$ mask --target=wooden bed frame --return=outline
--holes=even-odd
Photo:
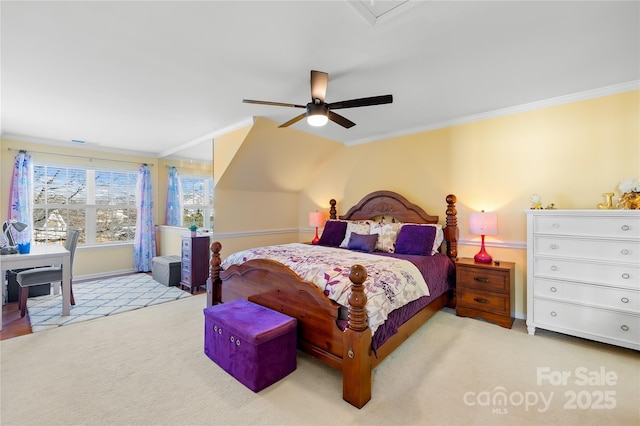
[[[207,306],[242,298],[284,313],[298,319],[298,345],[299,349],[343,372],[343,399],[356,407],[362,408],[371,398],[372,370],[405,340],[441,308],[453,302],[454,292],[448,292],[434,300],[399,328],[398,332],[387,340],[374,354],[372,350],[372,334],[368,327],[365,307],[367,300],[362,283],[366,280],[366,269],[360,265],[353,266],[349,277],[352,283],[348,309],[348,324],[344,332],[337,324],[340,306],[327,298],[314,283],[304,281],[290,269],[275,261],[262,259],[250,260],[241,265],[233,265],[222,272],[220,253],[222,248],[220,242],[214,242],[211,246],[212,253],[210,278],[207,282]],[[432,216],[397,193],[389,191],[377,191],[366,196],[339,219],[355,220],[370,219],[381,216],[391,216],[401,222],[422,223],[438,223],[438,216]],[[457,254],[458,230],[454,195],[448,195],[444,232],[447,256],[455,261]],[[330,216],[336,219],[335,200],[331,200]]]

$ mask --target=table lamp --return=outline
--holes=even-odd
[[[316,243],[317,245],[320,239],[318,233],[318,228],[323,226],[324,220],[324,216],[322,213],[315,211],[317,212],[313,212],[309,213],[309,226],[311,227],[315,227],[315,237],[312,241],[311,243],[315,245]]]
[[[10,220],[6,221],[2,224],[2,233],[6,241],[7,246],[2,248],[2,254],[14,254],[18,252],[16,248],[17,244],[11,232],[11,228],[15,229],[18,232],[22,232],[29,226],[26,224],[13,219]]]
[[[497,213],[488,213],[483,210],[480,212],[470,213],[470,232],[473,234],[481,235],[481,249],[474,257],[475,262],[482,263],[492,263],[492,257],[485,251],[485,235],[497,235]]]

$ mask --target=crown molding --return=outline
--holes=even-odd
[[[612,95],[640,89],[640,80],[627,82],[603,87],[533,102],[468,116],[436,123],[416,127],[398,132],[388,133],[371,138],[361,139],[344,145],[350,146],[374,142],[386,139],[434,130],[488,119],[511,115],[555,106],[570,103]]]

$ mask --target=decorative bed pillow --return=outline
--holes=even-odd
[[[343,221],[329,220],[326,223],[318,244],[325,246],[338,247],[344,239],[347,226],[347,223]]]
[[[371,224],[370,234],[378,234],[378,239],[376,245],[376,250],[384,252],[393,253],[394,251],[397,238],[399,231],[403,223],[384,222]]]
[[[401,254],[418,255],[426,256],[428,255],[432,255],[432,249],[434,244],[436,232],[436,227],[430,226],[423,226],[411,224],[405,224],[401,228],[396,242],[395,253]]]
[[[351,250],[356,250],[366,252],[374,252],[378,238],[378,234],[360,234],[352,232],[350,236],[349,242],[347,248]]]
[[[352,232],[365,235],[370,233],[370,221],[346,221],[346,231],[340,247],[347,248],[349,242],[350,236]]]

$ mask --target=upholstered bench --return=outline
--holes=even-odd
[[[204,309],[205,322],[204,343],[204,352],[208,357],[252,391],[257,392],[280,380],[295,370],[297,366],[297,323],[296,319],[248,301],[239,299],[227,303],[215,305]]]
[[[172,255],[170,256],[160,256],[152,258],[152,275],[153,279],[167,286],[177,286],[180,284],[181,274],[181,257],[176,255]]]

